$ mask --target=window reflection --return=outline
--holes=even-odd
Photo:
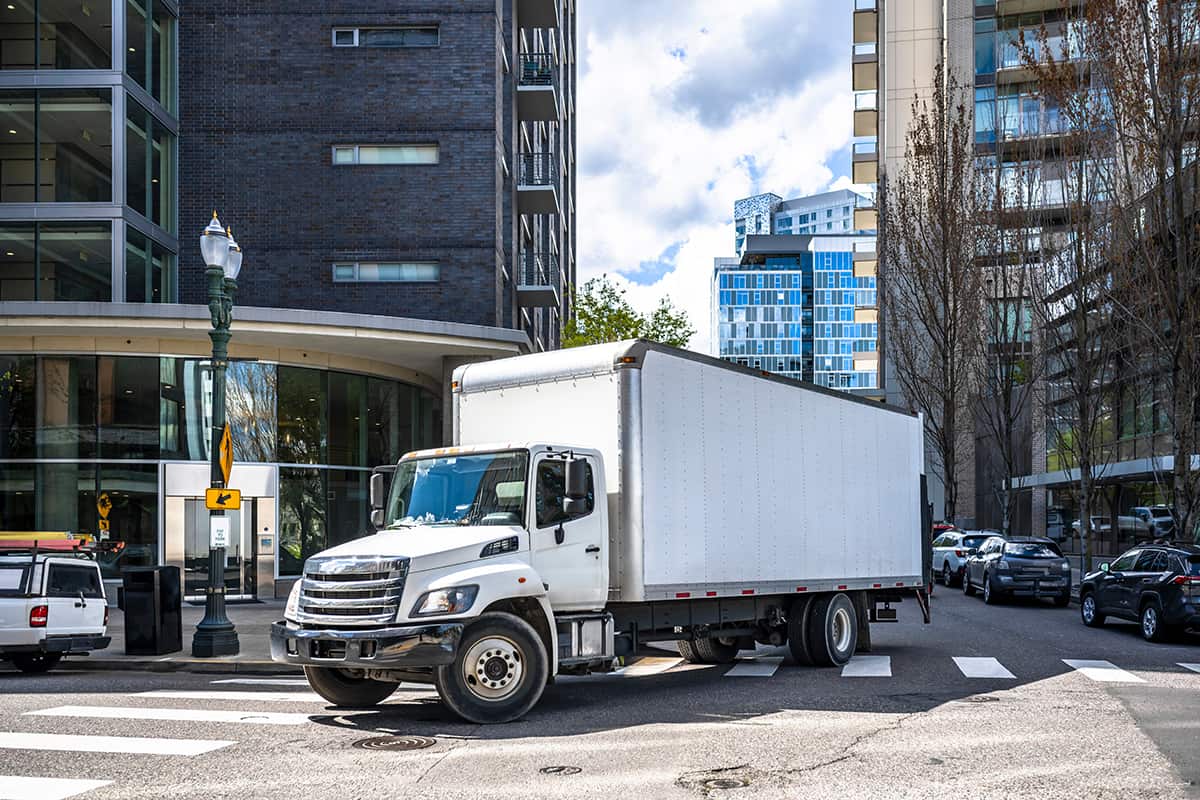
[[[172,188],[175,182],[175,140],[168,130],[145,109],[130,99],[126,123],[126,146],[127,202],[129,206],[162,228],[173,231],[175,226]]]
[[[286,463],[307,464],[327,463],[325,456],[326,434],[326,399],[324,374],[320,370],[279,366],[278,432],[278,448],[279,460]]]
[[[105,458],[131,458],[156,459],[159,454],[159,399],[156,382],[159,368],[158,359],[139,357],[120,357],[102,356],[98,360],[100,455]]]
[[[96,455],[96,427],[97,391],[96,358],[92,356],[40,357],[37,370],[38,420],[38,455],[43,458],[90,458]]]
[[[35,359],[31,356],[0,356],[0,459],[15,458],[31,458],[35,456],[34,446],[36,425],[35,372]]]
[[[161,0],[126,1],[126,34],[127,50],[125,58],[126,72],[168,110],[174,110],[175,74],[174,76],[176,22]]]
[[[77,0],[12,0],[0,6],[0,69],[108,69],[112,68],[111,45],[112,16],[110,3],[102,2],[80,4]]]
[[[329,374],[329,448],[329,464],[365,466],[365,436],[369,420],[366,401],[366,379],[362,376],[335,372]]]
[[[98,559],[104,578],[119,578],[121,569],[125,567],[155,565],[158,561],[157,543],[158,485],[158,465],[131,464],[127,465],[100,465],[98,485],[99,496],[105,497],[109,508],[107,537],[102,543]]]
[[[108,301],[112,299],[112,261],[111,224],[107,222],[38,223],[37,230],[37,300]]]
[[[233,442],[235,460],[245,462],[270,462],[275,460],[277,383],[277,371],[274,365],[251,362],[232,362],[227,371],[226,411]]]
[[[326,502],[323,471],[314,469],[292,468],[281,468],[279,487],[279,535],[278,570],[280,575],[299,575],[305,559],[326,547]]]
[[[175,259],[174,254],[158,243],[131,227],[127,227],[125,262],[125,298],[127,302],[177,302]]]
[[[0,464],[0,530],[11,531],[23,531],[36,530],[35,466],[27,464]]]

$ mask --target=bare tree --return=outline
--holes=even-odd
[[[935,68],[934,91],[928,100],[914,99],[912,124],[907,132],[904,163],[898,173],[881,186],[880,204],[886,233],[880,248],[880,279],[886,339],[895,379],[910,408],[923,414],[933,470],[945,486],[945,517],[953,520],[958,514],[960,457],[971,436],[968,396],[972,385],[971,355],[977,351],[982,291],[981,275],[975,264],[977,183],[972,147],[973,116],[963,87],[940,64]]]

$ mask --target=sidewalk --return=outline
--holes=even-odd
[[[166,655],[125,655],[125,614],[119,609],[111,607],[108,632],[112,639],[109,647],[85,657],[69,656],[63,659],[59,669],[92,669],[212,672],[258,674],[301,674],[297,667],[271,662],[269,650],[269,626],[283,617],[285,601],[268,601],[257,603],[227,605],[226,613],[237,629],[240,647],[239,655],[210,658],[192,658],[191,644],[196,625],[203,617],[205,608],[185,603],[182,609],[182,650]]]

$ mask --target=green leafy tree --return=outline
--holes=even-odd
[[[563,347],[573,347],[639,338],[646,339],[681,348],[686,347],[695,332],[684,311],[675,307],[665,296],[651,314],[642,314],[635,310],[626,296],[626,290],[616,285],[605,275],[588,281],[574,295],[574,314],[565,327],[563,334]]]

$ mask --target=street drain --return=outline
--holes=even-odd
[[[744,788],[750,785],[750,781],[739,778],[715,778],[703,782],[704,788],[714,790],[723,790],[740,788]]]
[[[993,696],[983,695],[981,696],[972,696],[963,699],[963,702],[974,703],[979,703],[998,702],[1000,698]]]
[[[424,749],[436,744],[437,740],[432,738],[420,736],[378,736],[355,741],[352,746],[358,749],[373,751],[406,751]]]
[[[582,768],[575,766],[559,765],[540,767],[539,772],[543,774],[552,775],[572,775],[582,773]]]

